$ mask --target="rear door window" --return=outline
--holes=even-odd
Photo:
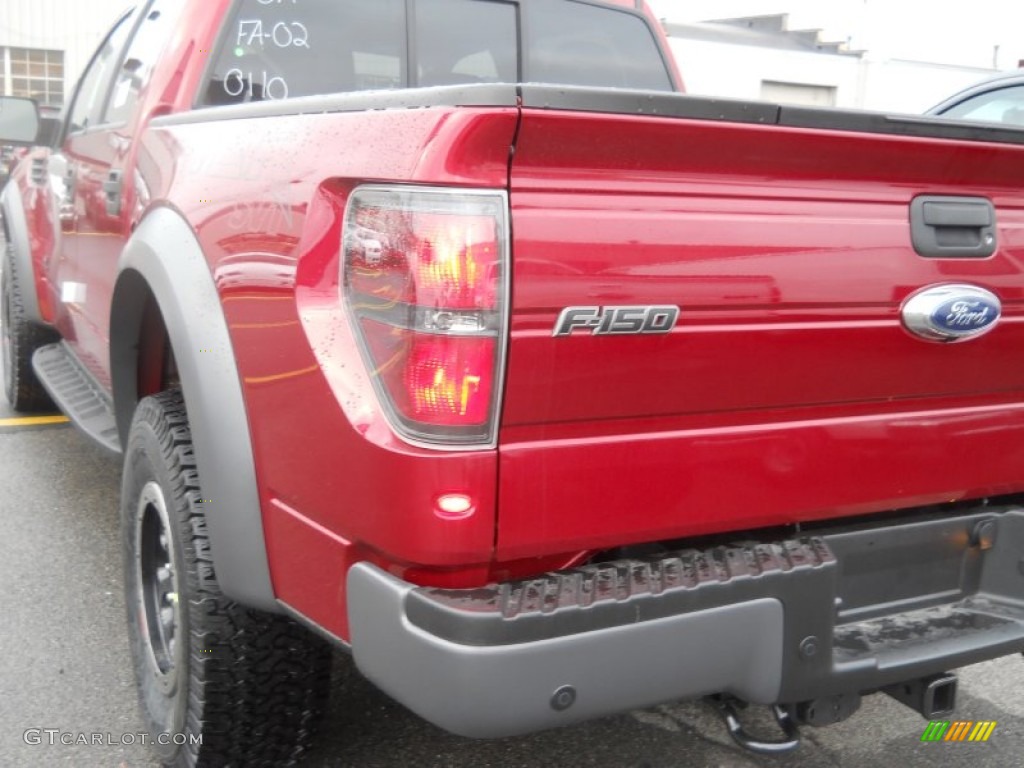
[[[149,8],[131,43],[115,80],[113,92],[104,117],[104,123],[125,123],[133,116],[142,92],[150,80],[157,61],[174,29],[181,7],[181,0],[157,0]]]
[[[81,78],[69,112],[68,131],[74,133],[85,130],[99,123],[100,114],[120,56],[131,30],[132,15],[125,15],[118,22],[95,54]]]

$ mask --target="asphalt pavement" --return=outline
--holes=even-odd
[[[57,766],[127,768],[156,765],[143,743],[126,638],[117,516],[120,464],[67,425],[43,426],[20,423],[0,395],[0,766]],[[958,720],[997,721],[988,743],[921,743],[926,720],[884,695],[866,698],[862,710],[844,723],[824,729],[803,729],[803,746],[778,759],[752,755],[734,746],[713,709],[700,702],[672,704],[531,736],[493,741],[474,741],[451,736],[417,718],[364,681],[340,652],[336,659],[330,711],[307,765],[337,768],[378,767],[529,768],[535,766],[634,768],[797,766],[801,768],[873,766],[1019,766],[1024,760],[1024,660],[1016,655],[961,671]],[[769,736],[772,732],[762,710],[744,713]],[[65,746],[58,742],[86,737],[103,743]]]

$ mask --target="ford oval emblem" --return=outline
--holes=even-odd
[[[998,297],[990,291],[976,286],[961,284],[928,287],[916,292],[905,301],[902,308],[903,323],[910,333],[927,340],[947,343],[962,341],[981,336],[995,327],[1001,315],[1001,303]]]

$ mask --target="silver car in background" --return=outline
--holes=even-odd
[[[1006,125],[1024,127],[1024,69],[989,78],[962,90],[928,110],[926,114],[971,121],[997,123]]]

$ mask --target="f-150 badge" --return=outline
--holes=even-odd
[[[553,336],[557,337],[570,335],[575,331],[588,331],[594,335],[666,334],[672,331],[676,324],[680,310],[678,306],[665,305],[661,306],[624,306],[614,307],[582,306],[568,307],[562,310],[554,327]]]
[[[904,325],[909,332],[926,340],[946,343],[962,341],[978,337],[992,330],[996,325],[1001,315],[1001,301],[993,292],[976,286],[960,284],[927,287],[913,294],[903,303],[902,316]]]

